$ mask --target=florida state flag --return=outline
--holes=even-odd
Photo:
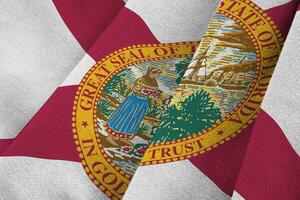
[[[284,108],[277,110],[275,106],[285,101],[283,93],[278,91],[286,80],[286,70],[281,71],[290,55],[288,49],[299,47],[292,42],[297,35],[297,14],[294,20],[299,1],[285,1],[213,0],[129,0],[104,31],[87,50],[80,62],[24,128],[13,142],[4,150],[0,159],[0,192],[5,199],[148,199],[299,199],[299,158],[288,141],[279,127],[266,112],[276,117],[279,124],[291,113]],[[297,141],[294,132],[297,126],[282,126],[290,141]],[[279,57],[279,68],[275,73],[273,88],[267,89]],[[284,53],[280,54],[293,19],[294,21]],[[296,77],[286,82],[292,92],[297,82]],[[267,112],[258,110],[267,91],[267,99],[263,106]],[[293,76],[298,70],[294,69]]]

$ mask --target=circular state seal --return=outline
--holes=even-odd
[[[135,45],[115,51],[98,62],[86,73],[78,88],[74,102],[72,124],[75,143],[84,168],[89,177],[100,190],[112,199],[121,199],[133,174],[138,166],[178,161],[207,152],[232,139],[250,124],[256,116],[265,93],[284,41],[277,27],[268,15],[256,5],[246,0],[224,0],[220,4],[216,13],[209,25],[207,31],[200,44],[196,42],[164,44]]]
[[[149,147],[144,155],[141,165],[147,165],[181,160],[202,154],[232,139],[250,124],[256,116],[265,93],[273,71],[279,56],[284,40],[277,27],[266,13],[252,2],[245,0],[223,0],[220,4],[215,15],[212,19],[204,36],[169,105],[162,118]]]
[[[74,102],[72,124],[74,137],[78,152],[85,170],[92,181],[108,196],[112,199],[121,199],[133,174],[138,166],[157,128],[161,122],[161,118],[171,101],[180,83],[196,49],[199,43],[197,42],[188,42],[186,43],[160,44],[138,45],[121,49],[104,58],[92,67],[83,78],[78,88]]]

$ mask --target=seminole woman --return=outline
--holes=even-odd
[[[108,120],[106,124],[106,129],[108,133],[107,140],[110,143],[115,146],[119,146],[117,145],[116,140],[122,141],[127,145],[134,145],[128,139],[133,139],[138,132],[141,123],[147,111],[149,104],[149,99],[152,98],[157,101],[161,101],[161,90],[159,90],[158,83],[156,79],[162,72],[160,69],[148,68],[147,74],[136,80],[133,84],[131,88],[132,90],[132,94],[128,96]]]

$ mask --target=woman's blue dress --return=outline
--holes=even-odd
[[[133,93],[126,99],[124,101],[113,114],[110,118],[107,123],[110,128],[115,131],[124,134],[128,135],[132,135],[137,134],[140,124],[142,121],[146,113],[148,107],[149,99],[144,97],[139,96]]]

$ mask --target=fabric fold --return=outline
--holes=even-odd
[[[0,187],[0,192],[4,194],[6,199],[18,198],[22,196],[37,199],[77,198],[124,199],[298,199],[297,188],[299,169],[297,154],[297,139],[294,135],[295,126],[284,126],[281,120],[289,116],[272,107],[272,100],[276,98],[275,104],[280,105],[285,99],[273,91],[278,90],[278,81],[284,83],[287,78],[282,76],[281,68],[289,58],[288,50],[294,47],[293,39],[297,33],[297,14],[295,15],[299,1],[277,0],[268,1],[230,0],[215,1],[207,0],[164,0],[129,0],[103,32],[94,42],[86,40],[80,43],[87,52],[74,69],[3,153],[0,158],[0,184],[9,183],[9,187]],[[70,27],[77,24],[69,21],[68,12],[63,18]],[[53,173],[57,170],[61,170],[59,177]],[[26,179],[30,179],[30,184],[25,185]],[[266,92],[266,100],[260,109]],[[278,116],[275,122],[270,116]],[[85,33],[75,28],[75,32]],[[86,37],[78,33],[78,38]],[[44,179],[43,184],[35,184]],[[267,90],[270,80],[272,86]],[[83,23],[79,27],[89,26]],[[56,1],[56,6],[63,5]],[[45,169],[42,174],[38,169]],[[61,180],[56,185],[54,180]],[[274,79],[271,78],[275,68]],[[284,43],[288,32],[288,40]],[[294,22],[289,33],[293,18]],[[296,98],[292,100],[297,104]]]

